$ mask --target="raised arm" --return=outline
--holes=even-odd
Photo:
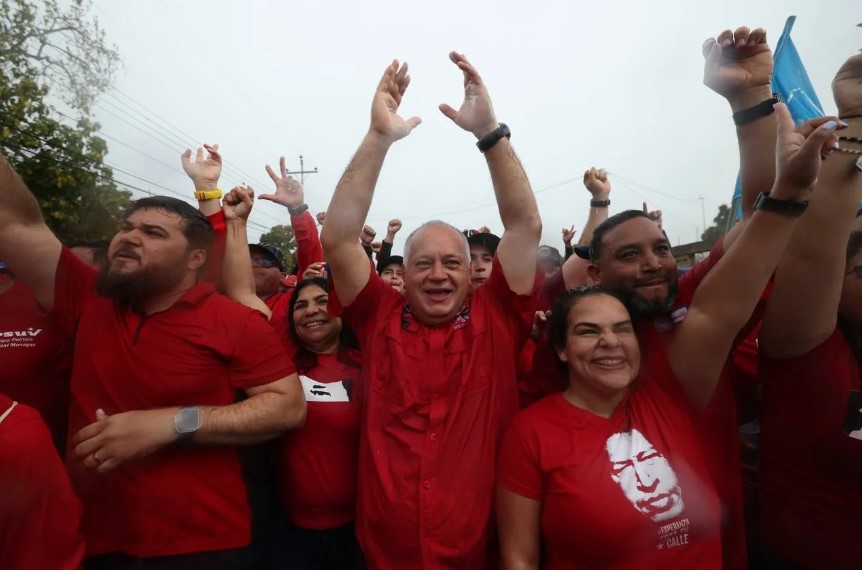
[[[195,189],[195,197],[198,201],[199,209],[205,216],[210,216],[218,212],[221,208],[220,198],[221,193],[218,189],[218,183],[222,169],[222,158],[218,151],[219,144],[211,145],[204,143],[203,147],[196,150],[195,160],[191,160],[191,149],[186,149],[181,156],[183,169],[192,181]],[[208,154],[204,158],[204,150]]]
[[[535,199],[528,178],[507,137],[503,137],[484,153],[489,169],[504,230],[496,253],[510,289],[517,294],[529,294],[533,290],[536,272],[537,250],[541,236],[542,225]],[[475,68],[462,54],[451,52],[450,58],[464,74],[465,99],[458,111],[446,104],[440,105],[440,110],[457,125],[482,140],[500,127],[495,115],[487,88]]]
[[[589,246],[596,227],[608,218],[609,204],[611,186],[607,171],[593,167],[584,172],[583,183],[590,195],[590,207],[587,221],[578,241],[578,247]],[[588,281],[587,267],[589,266],[589,260],[583,259],[575,254],[567,259],[562,268],[562,274],[566,290],[586,285]]]
[[[368,258],[357,239],[361,232],[370,207],[375,187],[386,155],[391,145],[396,141],[407,136],[421,121],[417,116],[407,120],[400,117],[397,112],[410,80],[407,65],[393,61],[383,75],[373,98],[370,128],[338,184],[327,211],[321,239],[338,297],[343,306],[349,306],[367,284],[371,269]]]
[[[252,262],[248,246],[247,221],[253,207],[254,190],[247,187],[236,187],[224,196],[222,207],[227,224],[227,231],[225,252],[223,266],[223,281],[226,295],[230,298],[262,313],[269,319],[273,314],[267,306],[256,294]]]
[[[40,305],[47,310],[53,309],[55,277],[62,247],[60,242],[45,224],[37,201],[22,180],[0,153],[0,260],[6,263],[13,271],[17,280],[25,285],[32,293]]]
[[[744,26],[733,31],[725,30],[715,38],[709,38],[703,43],[704,67],[704,84],[727,100],[734,114],[750,109],[772,98],[771,79],[773,68],[772,53],[766,41],[766,32],[759,28],[752,31]],[[734,227],[724,239],[725,252],[733,245],[753,211],[755,199],[760,192],[769,190],[773,185],[775,177],[775,157],[777,122],[775,113],[759,115],[736,128],[740,159],[743,223]]]
[[[304,199],[304,190],[301,183],[289,175],[283,155],[279,160],[280,176],[267,164],[266,171],[275,184],[276,190],[274,194],[260,194],[260,199],[270,201],[281,205],[287,208],[291,218],[291,222],[296,240],[297,275],[302,275],[309,266],[323,261],[323,252],[315,221],[308,209]]]
[[[823,163],[817,185],[817,190],[804,217],[800,222],[777,269],[773,288],[768,302],[760,335],[760,348],[772,358],[789,358],[805,354],[826,340],[836,328],[839,302],[845,276],[845,251],[851,228],[858,206],[862,199],[862,156],[833,152]],[[842,66],[833,82],[833,93],[840,117],[859,117],[862,113],[862,55],[854,55]],[[862,137],[862,118],[848,119],[849,127],[840,134],[847,137]],[[862,149],[862,145],[847,143],[848,148]]]
[[[735,337],[749,319],[785,249],[799,218],[763,208],[755,212],[739,236],[737,245],[729,250],[708,274],[697,289],[685,319],[675,332],[668,353],[671,365],[682,387],[696,404],[704,406],[709,402]],[[775,108],[778,119],[778,137],[776,155],[778,175],[769,198],[795,203],[802,201],[810,192],[820,170],[821,153],[838,141],[834,132],[836,121],[824,118],[806,123],[797,130],[785,105],[778,103]]]

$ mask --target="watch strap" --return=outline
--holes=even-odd
[[[222,196],[222,191],[217,188],[213,190],[203,190],[195,191],[194,196],[199,201],[205,201],[215,199],[220,199]]]
[[[187,407],[179,410],[175,415],[173,421],[173,428],[179,442],[187,440],[202,426],[201,408],[197,407]]]
[[[306,212],[309,208],[307,204],[303,203],[294,208],[287,207],[291,216],[301,215]]]
[[[781,100],[775,93],[772,97],[757,104],[749,108],[737,112],[732,115],[734,123],[738,126],[743,126],[756,120],[774,113],[774,105]]]
[[[598,208],[609,207],[610,203],[610,199],[600,200],[592,199],[590,202],[590,206],[594,208]]]
[[[485,153],[496,145],[504,137],[510,140],[511,136],[511,132],[508,126],[504,123],[500,123],[498,128],[492,131],[480,139],[476,144],[481,153]]]
[[[808,206],[808,201],[783,200],[770,197],[769,192],[761,192],[757,197],[754,206],[755,210],[762,210],[793,217],[801,216],[806,210]]]

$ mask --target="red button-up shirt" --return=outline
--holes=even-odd
[[[497,259],[490,279],[479,288],[455,320],[447,326],[429,328],[416,321],[404,297],[373,274],[365,288],[343,315],[357,333],[363,352],[362,382],[367,394],[360,446],[357,534],[370,567],[378,569],[477,569],[488,565],[495,461],[502,434],[518,408],[516,358],[530,330],[535,309],[534,296],[517,296],[509,288]]]

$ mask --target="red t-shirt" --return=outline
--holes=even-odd
[[[22,404],[15,404],[6,396],[0,393],[0,567],[4,570],[74,570],[79,568],[84,552],[84,542],[79,530],[82,508],[70,484],[62,463],[53,445],[48,431],[35,410]]]
[[[650,568],[721,568],[720,510],[718,497],[702,457],[698,438],[694,433],[685,396],[678,389],[662,387],[660,382],[643,375],[625,400],[608,420],[569,403],[562,394],[552,395],[517,415],[508,432],[499,457],[498,484],[514,493],[542,503],[541,527],[547,565],[550,570],[585,568],[643,569]]]
[[[317,355],[317,366],[300,375],[307,404],[307,417],[303,427],[289,432],[282,437],[279,455],[279,493],[289,521],[298,527],[319,530],[336,528],[354,522],[356,505],[359,435],[359,429],[362,397],[359,381],[360,371],[359,365],[342,362],[337,355]]]
[[[510,290],[496,257],[490,279],[473,294],[453,323],[433,329],[418,323],[406,304],[406,298],[373,273],[363,291],[343,314],[356,333],[363,351],[362,381],[366,397],[360,445],[357,535],[370,567],[379,569],[432,568],[484,568],[488,558],[495,463],[499,441],[519,405],[516,381],[516,357],[529,333],[535,311],[534,296],[518,296]]]
[[[761,357],[761,371],[764,393],[762,408],[760,446],[760,523],[767,542],[776,550],[805,568],[862,569],[862,432],[852,437],[844,433],[844,421],[848,414],[851,391],[860,391],[860,373],[858,364],[842,333],[837,328],[829,339],[805,355],[793,359],[777,360]],[[858,412],[859,404],[852,411]]]
[[[722,531],[724,567],[736,570],[747,568],[740,444],[733,387],[733,364],[731,358],[722,373],[711,401],[705,409],[692,411],[696,430],[706,451],[705,459],[722,502]],[[667,361],[667,347],[674,333],[674,327],[683,321],[698,286],[723,255],[723,242],[719,241],[710,253],[709,257],[679,278],[677,298],[669,315],[641,322],[637,328],[643,359],[640,373],[665,378],[676,384],[675,377]],[[762,304],[756,310],[745,330],[741,332],[738,338],[743,340],[760,320]]]
[[[54,313],[64,330],[75,334],[75,356],[71,383],[70,436],[95,421],[95,412],[99,407],[109,415],[127,411],[198,405],[218,406],[234,404],[237,390],[271,383],[294,372],[265,317],[216,293],[211,283],[197,284],[169,309],[145,317],[119,306],[112,300],[98,296],[93,287],[95,273],[64,248],[57,269]],[[67,468],[85,509],[83,524],[88,556],[118,550],[134,556],[148,557],[241,547],[250,542],[249,506],[235,447],[191,446],[166,448],[153,455],[126,464],[106,475],[84,467],[81,461],[68,452]]]
[[[37,410],[47,424],[58,449],[65,449],[69,401],[69,382],[72,360],[72,338],[63,333],[48,313],[40,307],[28,289],[16,283],[6,292],[0,295],[0,378],[0,391],[11,398]]]

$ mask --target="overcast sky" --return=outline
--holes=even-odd
[[[427,219],[441,218],[461,228],[489,225],[498,235],[502,230],[486,165],[472,137],[441,115],[436,106],[444,101],[458,108],[463,96],[461,74],[446,56],[452,48],[466,54],[486,80],[499,119],[512,127],[512,141],[529,175],[544,222],[543,242],[561,248],[560,228],[585,224],[589,197],[580,179],[591,164],[609,169],[613,185],[611,212],[642,205],[664,210],[665,227],[674,244],[695,241],[703,230],[702,196],[708,226],[721,203],[729,203],[738,166],[735,133],[727,103],[702,85],[701,42],[725,29],[743,25],[766,28],[773,49],[789,14],[798,17],[792,36],[827,112],[835,112],[829,83],[842,62],[862,46],[862,0],[684,2],[677,0],[577,2],[534,0],[399,2],[386,0],[312,1],[143,0],[135,3],[95,0],[94,12],[126,64],[95,110],[110,148],[108,163],[140,178],[116,172],[117,179],[164,195],[167,188],[191,199],[191,185],[181,170],[179,156],[187,144],[220,143],[226,165],[220,187],[249,182],[260,194],[273,188],[263,168],[285,154],[289,168],[299,170],[299,155],[320,172],[306,179],[306,199],[312,212],[325,211],[335,185],[367,129],[372,93],[386,65],[395,57],[410,63],[412,82],[401,106],[404,116],[421,115],[423,124],[393,147],[384,166],[368,220],[381,236],[390,217],[400,217],[406,224],[395,246],[399,251],[408,232]],[[265,228],[290,220],[283,208],[259,201],[252,216],[252,240]]]

